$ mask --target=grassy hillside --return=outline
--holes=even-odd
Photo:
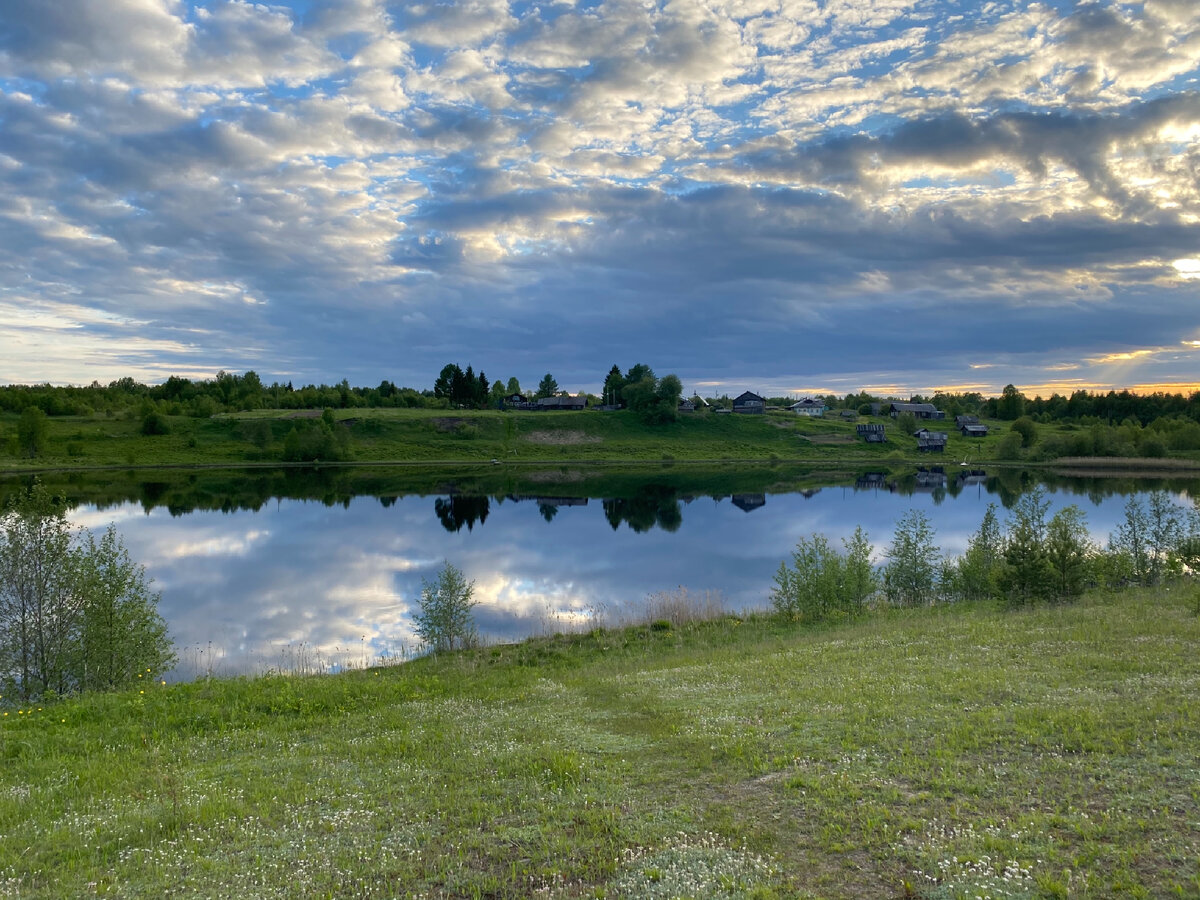
[[[1013,613],[973,607],[894,612],[813,631],[763,618],[552,637],[336,676],[151,684],[129,693],[5,710],[0,725],[0,894],[23,897],[526,897],[1159,897],[1200,895],[1200,626],[1191,595],[1177,590],[1089,598],[1076,604]]]
[[[916,440],[887,418],[862,417],[855,423],[838,418],[812,419],[781,411],[762,416],[719,415],[707,412],[681,415],[677,422],[649,427],[632,413],[455,411],[404,409],[349,409],[334,412],[340,457],[351,462],[487,463],[494,459],[507,464],[553,461],[598,462],[795,460],[810,463],[962,462],[981,463],[996,460],[1009,423],[991,422],[992,432],[984,439],[965,438],[953,429],[953,421],[930,425],[950,433],[945,454],[919,454]],[[289,431],[319,426],[319,413],[260,410],[205,419],[163,415],[158,421],[168,429],[166,434],[144,435],[142,420],[130,411],[115,415],[65,416],[48,419],[46,447],[33,458],[18,454],[16,415],[0,415],[0,472],[75,467],[127,467],[277,463],[285,459],[285,445]],[[855,425],[868,422],[886,424],[890,442],[868,445],[856,438]],[[1072,426],[1038,426],[1043,440],[1079,434]],[[1198,466],[1195,452],[1173,454]],[[1152,460],[1157,466],[1173,460]]]

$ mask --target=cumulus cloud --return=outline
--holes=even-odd
[[[1200,284],[1183,261],[1195,258],[1200,218],[1200,9],[1180,0],[1154,0],[1136,8],[1105,2],[1066,8],[999,2],[948,11],[911,2],[779,0],[611,0],[585,5],[480,0],[459,4],[343,0],[306,11],[226,0],[68,0],[50,5],[13,0],[0,21],[0,280],[8,381],[91,380],[97,370],[150,378],[254,367],[269,377],[427,384],[446,359],[472,358],[492,372],[531,378],[550,369],[564,386],[594,388],[614,359],[633,355],[693,379],[845,383],[857,377],[898,382],[910,356],[900,335],[951,335],[972,349],[946,351],[934,365],[945,383],[956,383],[983,352],[1021,373],[1195,339],[1188,313]],[[1126,361],[1163,381],[1191,358],[1149,353]],[[863,334],[862,322],[887,323],[887,341]],[[1030,331],[1046,326],[1059,346]]]

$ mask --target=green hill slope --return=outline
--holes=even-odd
[[[1200,620],[1179,591],[1088,598],[1076,604],[1014,613],[974,607],[895,612],[813,631],[763,618],[554,637],[334,676],[212,680],[30,707],[4,707],[0,729],[0,894],[23,897],[306,897],[487,896],[1022,897],[1197,896],[1200,892]]]

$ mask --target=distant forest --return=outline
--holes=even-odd
[[[152,410],[164,415],[204,418],[220,413],[267,409],[337,409],[395,407],[428,408],[496,408],[508,395],[524,393],[516,378],[488,383],[484,374],[452,364],[443,368],[431,390],[400,387],[386,380],[373,387],[354,387],[347,382],[295,387],[290,382],[265,384],[253,370],[241,375],[221,372],[211,380],[195,380],[174,376],[157,385],[146,385],[129,378],[83,386],[21,385],[0,386],[0,412],[18,413],[35,406],[48,416],[76,416],[136,409],[143,415]],[[1010,421],[1025,417],[1041,423],[1064,422],[1113,425],[1132,424],[1148,426],[1159,420],[1200,422],[1200,393],[1151,393],[1075,391],[1068,396],[1028,397],[1009,384],[999,396],[987,397],[977,392],[887,398],[869,394],[819,395],[828,408],[868,413],[872,404],[894,399],[931,403],[951,417],[965,414]],[[587,394],[588,406],[622,399],[626,387],[655,376],[648,366],[635,364],[624,377],[616,366],[605,376],[605,397]],[[547,373],[527,396],[548,396],[559,392],[554,377]],[[705,398],[706,405],[729,409],[733,400],[725,396]],[[797,397],[766,397],[768,405],[789,406]],[[666,382],[672,375],[655,381]]]

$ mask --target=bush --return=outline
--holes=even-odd
[[[165,435],[171,432],[166,418],[157,411],[149,411],[143,417],[141,427],[142,434],[149,436]]]
[[[1010,432],[1020,435],[1021,439],[1021,447],[1026,448],[1033,446],[1037,439],[1037,428],[1032,419],[1027,416],[1023,416],[1013,421],[1010,427]]]

